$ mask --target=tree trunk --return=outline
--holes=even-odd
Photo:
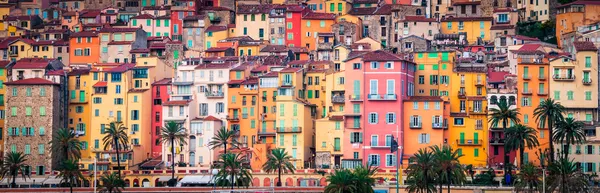
[[[69,184],[70,188],[70,193],[73,193],[73,180],[71,179]]]
[[[172,179],[175,179],[174,175],[175,173],[175,155],[174,140],[173,138],[169,139],[171,140],[171,145],[172,161]]]
[[[227,154],[227,141],[225,141],[224,146],[224,154]]]
[[[280,187],[282,186],[281,179],[281,166],[279,166],[278,169],[278,179],[277,186]]]
[[[520,159],[520,168],[523,168],[524,160],[524,147],[523,147],[519,149]]]
[[[116,152],[117,161],[118,169],[118,175],[119,179],[121,179],[120,170],[121,172],[120,162],[119,147],[117,138],[115,136],[114,140]]]
[[[16,177],[18,173],[17,173],[15,170],[12,174],[13,177],[11,185],[11,188],[16,188]]]
[[[450,193],[451,192],[450,187],[451,183],[452,179],[451,181],[451,175],[450,171],[447,171],[448,180],[447,189],[447,193]]]
[[[549,147],[550,149],[550,163],[553,162],[554,162],[554,146],[552,140],[553,142],[553,123],[551,117],[548,115],[547,114],[548,129],[550,137]]]
[[[424,183],[426,187],[426,192],[429,193],[428,182],[428,177],[427,173],[428,171],[426,168],[424,171]],[[399,183],[399,179],[395,179],[398,181],[395,183]]]
[[[64,160],[68,160],[69,159],[68,152],[68,147],[66,146],[62,148],[64,149],[63,150],[65,154],[65,158],[67,158]]]
[[[442,193],[443,192],[442,187],[443,189],[443,182],[441,178],[442,174],[440,172],[439,177],[440,175],[439,188],[439,192]]]
[[[231,177],[231,188],[233,191],[234,187],[234,178],[235,176],[232,172]]]
[[[509,166],[508,168],[509,158],[509,152],[505,145],[504,147],[504,165],[504,169],[503,167],[504,173],[505,183],[506,185],[510,184],[507,180],[507,176],[509,172]],[[503,123],[503,135],[505,140],[506,138],[506,129],[508,122],[507,118],[502,121]]]
[[[564,150],[563,149],[564,159],[568,161],[569,159],[568,160],[568,155],[570,147],[570,145],[571,143],[569,138],[567,136],[566,143],[566,144],[568,148]]]

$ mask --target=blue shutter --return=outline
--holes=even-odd
[[[31,136],[35,136],[35,129],[32,127],[31,126],[30,131]]]

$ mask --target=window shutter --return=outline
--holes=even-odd
[[[361,132],[359,132],[359,142],[362,143],[363,141],[363,133]]]
[[[587,168],[587,164],[588,163],[584,162],[580,165],[582,165],[582,171],[584,172],[588,171],[585,169]]]
[[[422,141],[422,138],[420,134],[418,137],[418,143],[420,144],[424,143]]]
[[[429,144],[430,142],[430,134],[426,134],[426,144]]]
[[[592,150],[591,154],[594,154],[595,150],[595,146],[592,145]]]
[[[372,162],[373,164],[371,156],[369,154],[368,159],[368,163],[370,166]]]
[[[354,143],[353,138],[353,133],[354,135],[353,131],[349,136],[350,143]]]
[[[592,167],[591,171],[594,172],[596,171],[596,163],[592,163]]]
[[[392,165],[390,166],[396,166],[397,162],[397,159],[395,155],[392,155]]]
[[[30,134],[31,136],[35,136],[35,130],[32,126],[30,129]]]
[[[25,136],[27,135],[27,129],[28,128],[24,127],[22,129],[22,135]]]

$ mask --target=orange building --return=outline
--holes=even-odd
[[[517,97],[519,99],[518,106],[521,114],[519,116],[521,123],[537,130],[537,136],[541,146],[539,148],[544,149],[549,147],[550,137],[547,130],[547,126],[542,125],[538,125],[534,116],[534,111],[540,102],[544,100],[548,97],[549,88],[549,84],[548,80],[549,76],[549,60],[545,56],[544,48],[538,44],[525,44],[520,49],[516,50],[518,67],[517,74],[518,79],[517,90],[518,90]],[[537,163],[538,161],[536,155],[537,149],[532,150],[526,149],[524,155],[524,160],[526,161]]]
[[[578,27],[595,23],[599,22],[600,8],[600,1],[577,1],[572,3],[571,3],[556,7],[557,12],[556,19],[556,31],[557,43],[560,48],[563,44],[563,39],[561,39],[562,35],[570,32],[577,31]]]
[[[444,101],[440,96],[413,96],[404,101],[403,110],[404,127],[403,140],[410,145],[403,146],[404,150],[403,154],[412,156],[420,149],[436,145],[444,145],[444,139],[448,138],[447,134],[448,126],[448,118],[450,115],[450,110],[449,103]],[[409,161],[406,156],[402,161],[403,163],[408,165]]]
[[[100,43],[98,33],[97,31],[84,31],[80,32],[74,33],[70,35],[70,43],[69,64],[91,64],[99,62],[100,54]]]
[[[317,39],[318,33],[331,33],[332,29],[332,26],[335,22],[336,14],[331,13],[327,13],[307,12],[302,16],[301,27],[301,45],[306,47],[309,51],[316,50],[317,44]]]

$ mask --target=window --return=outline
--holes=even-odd
[[[396,165],[396,159],[395,155],[391,154],[387,154],[386,157],[386,165],[387,167],[391,167]]]
[[[460,126],[464,125],[464,119],[462,118],[454,118],[454,125],[456,125]]]
[[[378,120],[378,116],[377,113],[370,113],[369,116],[369,123],[372,124],[377,124]]]
[[[357,70],[360,69],[361,69],[361,64],[359,63],[354,63],[353,65],[353,69]]]
[[[395,124],[396,122],[396,114],[394,113],[387,113],[386,116],[386,123],[391,124]]]
[[[590,56],[586,56],[585,59],[585,67],[587,68],[591,68],[591,57]]]
[[[568,100],[574,100],[574,92],[572,91],[567,91],[567,96]]]
[[[374,147],[378,146],[378,136],[376,135],[372,135],[371,138],[371,146],[376,146]]]
[[[374,166],[379,166],[379,155],[373,154],[371,155],[369,155],[369,165]]]

